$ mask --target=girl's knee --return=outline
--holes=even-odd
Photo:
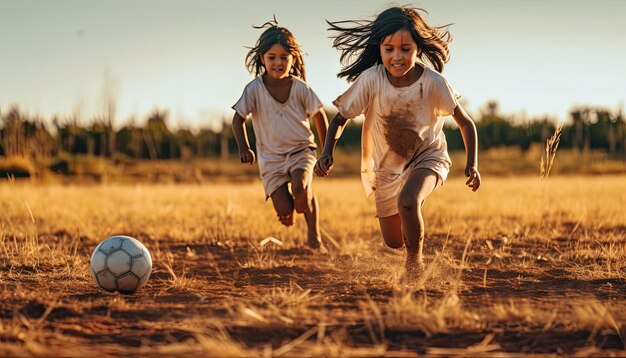
[[[384,241],[387,246],[391,248],[401,248],[404,244],[402,229],[402,223],[399,215],[398,214],[389,217],[379,218],[381,233]]]
[[[282,214],[278,213],[278,217],[280,222],[285,226],[292,226],[294,223],[294,217],[293,212],[289,212],[291,213]]]
[[[295,185],[297,186],[292,186],[292,190],[294,198],[294,204],[296,212],[300,213],[304,213],[310,210],[310,208],[312,197],[312,193],[310,193],[310,189],[305,187],[301,185]]]
[[[419,210],[420,206],[418,203],[418,198],[413,197],[404,195],[399,195],[397,203],[400,214],[407,213],[412,213],[418,210]]]
[[[404,242],[403,239],[391,238],[384,237],[385,244],[389,247],[393,249],[398,249],[403,247],[404,246]]]
[[[304,181],[298,180],[292,180],[291,185],[291,191],[295,198],[295,196],[302,195],[306,193],[307,187]]]
[[[383,230],[382,233],[383,238],[385,243],[388,247],[396,249],[404,246],[404,239],[402,234],[402,230],[398,228],[397,230]]]

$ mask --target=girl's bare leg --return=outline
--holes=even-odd
[[[436,173],[428,169],[418,169],[410,174],[398,197],[398,206],[404,240],[407,247],[406,267],[407,273],[412,274],[419,273],[423,268],[424,221],[421,211],[421,205],[428,195],[436,188],[438,177]]]
[[[312,211],[306,211],[304,214],[307,223],[308,231],[308,244],[311,248],[318,249],[325,251],[325,248],[322,242],[319,226],[319,207],[316,196],[313,194],[311,205],[313,209]]]
[[[294,200],[288,188],[288,183],[285,183],[272,193],[271,196],[274,207],[282,224],[286,226],[291,226],[294,222]]]
[[[299,213],[304,213],[308,211],[313,211],[313,208],[311,207],[312,197],[312,192],[310,189],[309,177],[308,172],[303,169],[297,169],[292,172],[291,177],[291,189],[293,194],[295,210]]]
[[[319,207],[317,199],[313,194],[308,172],[302,169],[296,169],[292,174],[292,190],[294,197],[294,204],[296,212],[304,214],[307,223],[308,235],[308,245],[313,248],[318,249],[324,249],[322,244],[319,226]]]
[[[402,233],[401,219],[399,213],[389,217],[379,218],[379,221],[383,238],[387,246],[391,248],[400,248],[404,246],[404,241]]]

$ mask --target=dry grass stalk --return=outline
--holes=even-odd
[[[546,142],[545,150],[541,158],[540,169],[540,176],[543,181],[541,190],[540,199],[539,221],[537,227],[537,233],[541,228],[543,216],[545,192],[548,178],[553,166],[561,135],[562,134],[563,124],[559,123],[556,128],[554,133]]]
[[[556,128],[554,133],[546,142],[545,151],[542,156],[541,161],[540,171],[540,175],[542,179],[547,179],[553,166],[554,161],[560,140],[563,128],[563,124],[559,123]]]

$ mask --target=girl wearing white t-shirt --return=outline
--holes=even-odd
[[[246,63],[249,72],[257,76],[245,88],[241,97],[232,108],[236,111],[233,120],[233,131],[239,150],[241,162],[253,164],[257,158],[266,198],[271,197],[280,222],[288,227],[294,224],[293,212],[303,213],[308,227],[308,245],[316,249],[325,250],[322,244],[319,226],[319,206],[311,187],[316,145],[310,126],[310,117],[314,122],[323,147],[328,123],[321,101],[305,81],[305,71],[300,48],[291,32],[285,28],[278,26],[275,20],[256,28],[267,28],[261,35],[256,44],[247,54]],[[245,126],[245,120],[247,116],[251,117],[254,132],[256,139],[256,156],[250,147]]]
[[[331,30],[338,32],[333,45],[340,50],[342,60],[357,59],[346,65],[338,75],[354,84],[334,101],[339,113],[331,120],[323,152],[315,167],[315,172],[320,176],[327,176],[332,167],[334,147],[348,119],[364,114],[362,134],[361,169],[363,183],[367,194],[374,193],[378,218],[385,243],[392,248],[407,247],[406,270],[409,278],[418,277],[423,268],[422,256],[424,236],[424,225],[421,208],[426,197],[446,180],[451,163],[447,150],[443,127],[446,116],[452,116],[461,130],[467,153],[465,172],[468,179],[466,184],[475,192],[481,183],[477,159],[477,135],[474,123],[457,101],[458,97],[440,73],[449,58],[448,44],[451,40],[449,33],[428,25],[422,18],[417,9],[406,7],[393,7],[384,11],[373,21],[350,21],[328,22]]]

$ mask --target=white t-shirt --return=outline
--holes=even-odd
[[[361,155],[361,169],[363,184],[367,195],[371,194],[375,188],[375,172],[401,174],[412,160],[426,160],[437,159],[451,164],[443,131],[445,117],[453,114],[459,97],[442,75],[426,66],[423,73],[415,83],[405,87],[395,87],[389,81],[384,66],[380,64],[363,71],[349,89],[337,98],[333,103],[344,118],[352,118],[361,114],[365,115],[362,132]]]
[[[293,81],[287,101],[283,104],[273,98],[264,84],[261,76],[258,76],[246,86],[241,97],[232,108],[243,118],[251,115],[256,142],[257,156],[268,157],[284,156],[289,153],[309,147],[316,148],[316,144],[310,126],[309,118],[323,108],[322,102],[307,83],[297,77],[292,77]]]

